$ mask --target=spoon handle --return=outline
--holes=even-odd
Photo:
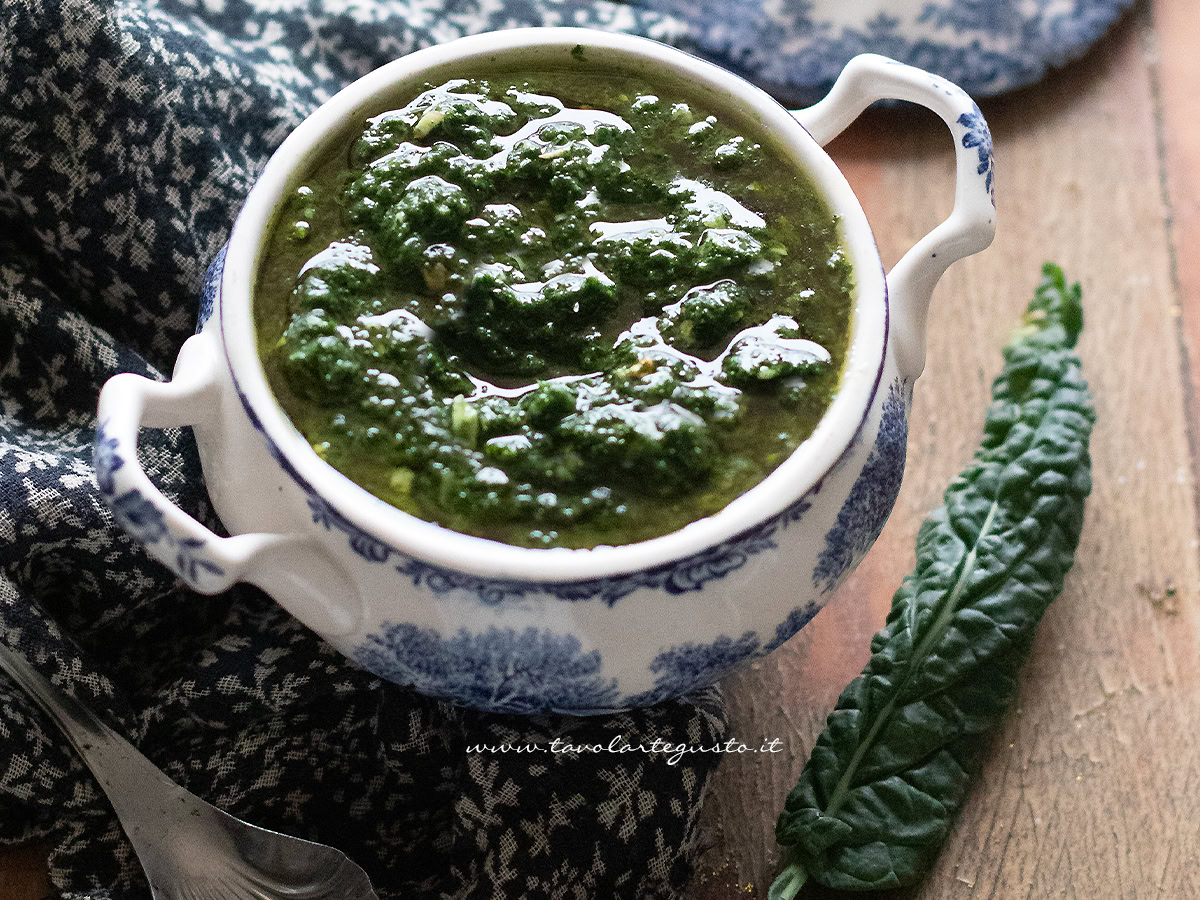
[[[81,702],[57,688],[19,653],[0,641],[0,669],[29,694],[65,734],[96,778],[123,822],[145,810],[148,784],[159,783],[172,789],[172,793],[180,791],[158,768]]]
[[[29,664],[27,659],[0,640],[0,669],[28,692],[69,738],[106,793],[146,873],[154,900],[378,900],[366,873],[335,848],[252,826],[199,799],[173,782],[83,703],[65,694]]]

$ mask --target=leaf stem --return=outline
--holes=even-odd
[[[768,900],[792,900],[807,880],[809,874],[799,863],[793,862],[783,869],[768,889]]]
[[[835,814],[849,793],[856,771],[881,730],[892,714],[907,685],[932,648],[941,638],[951,622],[964,589],[975,566],[979,545],[988,533],[999,506],[998,500],[993,502],[982,526],[964,559],[951,591],[943,601],[929,630],[915,647],[903,677],[882,710],[872,723],[865,738],[858,746],[828,800],[824,814],[830,816]]]

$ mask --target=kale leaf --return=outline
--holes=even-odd
[[[790,900],[808,878],[836,889],[869,890],[907,886],[919,880],[932,865],[966,796],[969,778],[993,727],[1001,720],[1016,691],[1018,672],[1030,649],[1037,624],[1061,588],[1077,547],[1091,481],[1088,441],[1096,415],[1073,348],[1083,323],[1080,285],[1067,286],[1060,268],[1047,262],[1042,280],[1017,332],[1004,350],[1004,369],[995,382],[982,444],[970,466],[946,489],[943,506],[930,515],[917,534],[916,567],[896,593],[885,627],[874,637],[867,667],[843,692],[777,822],[776,836],[789,863],[769,890],[769,900]]]

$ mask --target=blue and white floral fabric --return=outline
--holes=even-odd
[[[342,83],[409,49],[485,26],[563,21],[654,31],[667,19],[613,4],[405,0],[401,2],[190,0],[8,0],[0,4],[0,637],[61,686],[98,710],[174,779],[219,806],[256,823],[335,845],[366,867],[384,898],[673,898],[687,878],[703,791],[719,755],[696,752],[672,763],[665,753],[468,753],[472,744],[607,745],[614,741],[712,746],[725,740],[725,714],[714,691],[624,714],[585,719],[488,715],[444,704],[380,681],[346,660],[253,588],[206,598],[187,591],[112,522],[92,465],[96,397],[103,381],[122,370],[161,378],[194,325],[206,265],[227,239],[234,214],[270,152],[293,126]],[[48,850],[53,887],[65,898],[148,898],[139,865],[102,793],[61,736],[20,690],[0,675],[0,843],[36,842]],[[145,431],[141,457],[154,479],[182,507],[215,528],[189,432]]]

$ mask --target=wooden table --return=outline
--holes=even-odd
[[[1100,414],[1093,444],[1095,483],[1076,566],[1042,626],[1015,710],[993,742],[969,803],[933,874],[908,897],[992,900],[1073,897],[1101,900],[1200,897],[1200,635],[1200,547],[1194,465],[1200,438],[1200,64],[1192,42],[1200,30],[1200,5],[1192,0],[1160,0],[1140,7],[1086,58],[1029,90],[982,104],[996,139],[1000,227],[992,249],[951,269],[937,291],[930,320],[928,367],[918,383],[904,487],[881,540],[827,609],[783,649],[726,682],[733,736],[753,741],[779,737],[786,751],[766,756],[725,758],[704,809],[704,851],[688,900],[763,897],[778,867],[773,822],[840,690],[865,663],[870,636],[884,621],[893,591],[912,564],[915,529],[976,446],[999,349],[1035,286],[1042,260],[1055,259],[1084,286],[1087,323],[1080,347]],[[949,211],[953,161],[945,126],[926,113],[871,112],[830,148],[865,205],[888,265]],[[0,854],[0,900],[35,900],[46,895],[43,857],[27,850]]]
[[[1200,646],[1196,462],[1200,441],[1200,58],[1193,43],[1200,32],[1200,2],[1161,0],[1140,7],[1084,59],[1027,90],[981,104],[994,133],[1000,230],[990,250],[952,267],[936,292],[929,325],[929,362],[916,390],[906,475],[897,506],[879,542],[827,609],[781,650],[724,683],[735,735],[748,743],[780,737],[787,752],[724,759],[703,812],[708,844],[689,900],[763,897],[778,868],[774,820],[837,696],[867,660],[870,636],[882,625],[898,582],[913,565],[915,530],[978,443],[991,380],[1000,368],[999,349],[1033,290],[1042,260],[1056,260],[1083,285],[1086,324],[1080,350],[1099,411],[1092,447],[1095,479],[1076,565],[1042,625],[1014,710],[992,743],[971,798],[934,871],[919,889],[894,896],[930,900],[1199,898],[1200,890]],[[888,265],[949,210],[951,167],[945,127],[930,115],[875,111],[829,148],[861,198]],[[802,897],[833,895],[810,888]]]

